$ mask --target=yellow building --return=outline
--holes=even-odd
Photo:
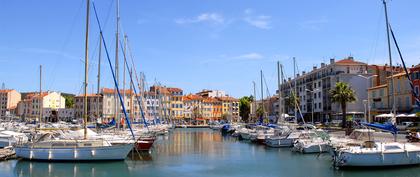
[[[392,80],[390,76],[386,78],[386,83],[384,84],[369,88],[368,91],[371,111],[370,113],[372,118],[376,115],[387,113],[391,113],[393,103],[392,102],[391,80]],[[394,75],[394,87],[395,103],[396,113],[409,113],[413,107],[412,108],[411,92],[411,88],[405,73],[402,72]],[[376,119],[372,121],[377,121]]]
[[[183,99],[182,101],[183,95],[183,90],[179,88],[167,88],[167,89],[170,94],[170,113],[171,117],[179,120],[180,119],[184,118],[184,115],[183,110],[184,112],[183,103]]]
[[[217,97],[218,100],[221,101],[222,107],[222,117],[223,119],[227,119],[233,121],[239,121],[239,100],[232,97],[226,96],[222,97]]]

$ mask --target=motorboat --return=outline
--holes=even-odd
[[[28,141],[28,137],[23,133],[16,132],[8,130],[5,130],[0,132],[0,148],[3,148],[9,146],[13,146],[18,143],[27,143]]]

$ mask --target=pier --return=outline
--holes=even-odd
[[[8,160],[10,159],[14,159],[15,157],[15,152],[13,150],[6,148],[2,149],[0,149],[0,161]]]

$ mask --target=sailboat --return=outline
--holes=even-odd
[[[85,72],[84,95],[84,139],[58,139],[51,133],[44,134],[38,139],[32,142],[18,145],[15,148],[16,156],[24,159],[35,160],[58,161],[88,161],[111,160],[124,160],[133,147],[133,143],[116,144],[112,144],[103,139],[88,139],[87,118],[87,82],[88,78],[87,74],[88,68],[88,45],[89,23],[89,14],[90,0],[87,0],[86,30],[85,47]],[[123,109],[125,110],[123,103],[122,102]],[[116,85],[117,89],[118,85]]]
[[[365,167],[374,166],[378,167],[389,166],[416,165],[420,164],[420,146],[413,144],[396,142],[397,129],[392,122],[396,119],[392,118],[391,123],[383,124],[376,124],[364,123],[363,125],[385,131],[390,132],[394,135],[394,142],[374,141],[369,140],[359,145],[340,148],[334,151],[333,160],[333,165],[336,167]],[[385,13],[387,36],[389,60],[391,68],[391,92],[393,100],[392,107],[393,114],[395,117],[395,96],[393,84],[393,78],[392,59],[390,43],[390,25],[388,19],[386,1],[383,0],[384,9]],[[396,46],[402,60],[402,57],[397,44]],[[395,44],[397,43],[392,32]]]

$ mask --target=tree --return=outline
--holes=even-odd
[[[287,110],[295,107],[295,103],[298,107],[300,105],[300,101],[296,94],[293,92],[292,92],[289,97],[288,96],[285,100],[285,104],[287,108]]]
[[[347,118],[346,110],[347,106],[347,102],[348,103],[356,101],[356,97],[354,92],[348,84],[343,82],[337,82],[334,88],[330,90],[331,97],[331,101],[337,103],[338,103],[341,105],[342,115],[342,127],[345,128],[347,123],[346,116]]]
[[[241,98],[240,97],[239,103],[240,115],[243,121],[248,122],[249,120],[250,108],[252,101],[253,97],[251,96],[247,97],[249,96],[245,96]]]
[[[65,107],[68,108],[73,108],[74,106],[74,97],[73,97],[69,95],[63,95],[63,96],[65,99]]]
[[[256,110],[256,115],[259,119],[260,118],[264,116],[264,113],[262,107],[261,106],[257,108],[259,109]]]

